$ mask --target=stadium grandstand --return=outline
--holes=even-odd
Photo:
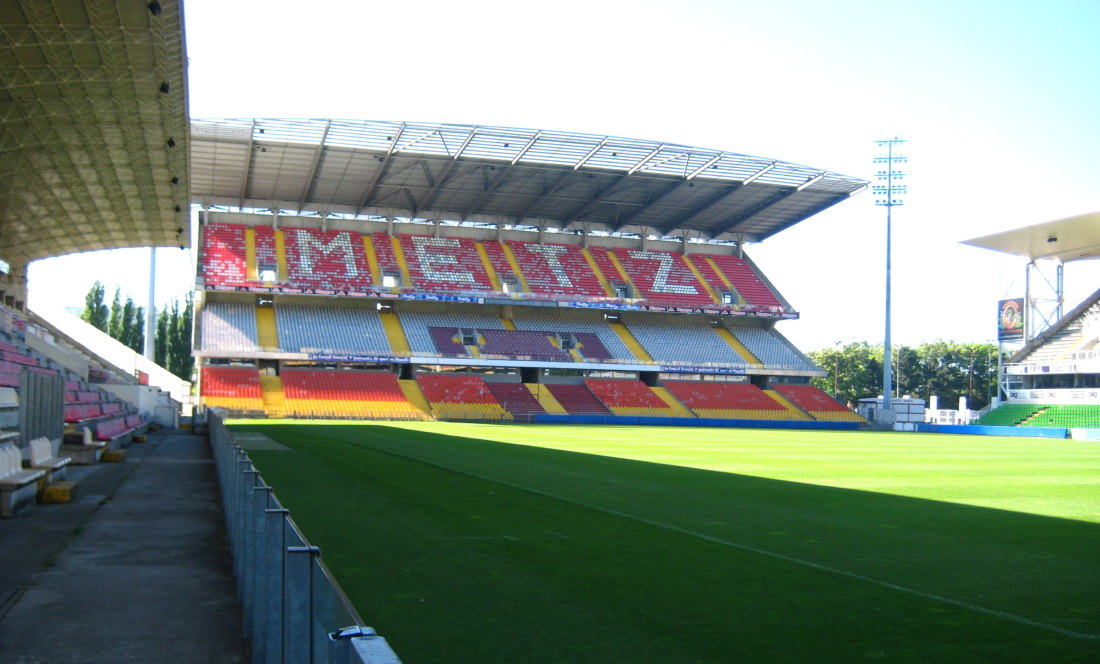
[[[42,494],[47,486],[65,480],[67,465],[96,463],[154,425],[177,426],[182,400],[191,387],[125,347],[67,314],[60,319],[27,309],[27,265],[33,261],[69,253],[138,246],[184,246],[189,244],[188,115],[181,14],[177,3],[130,3],[6,2],[0,8],[3,65],[0,134],[0,386],[0,450],[7,461],[0,472],[5,517]]]
[[[1018,301],[1008,301],[1019,319],[1014,333],[1006,333],[1002,320],[1000,340],[1003,346],[1013,349],[1001,368],[999,391],[1004,403],[982,416],[976,424],[992,426],[1015,426],[1063,429],[1100,429],[1100,289],[1094,292],[1066,314],[1062,270],[1065,262],[1100,259],[1100,213],[1092,213],[1042,223],[969,240],[965,244],[1026,258],[1027,292]]]
[[[195,352],[201,363],[200,393],[204,403],[242,414],[301,417],[514,420],[591,416],[859,423],[863,420],[808,384],[809,378],[825,374],[776,330],[774,323],[799,316],[745,251],[746,244],[762,240],[864,190],[867,182],[831,172],[761,157],[652,141],[518,128],[350,120],[202,119],[191,124],[191,184],[199,222]]]

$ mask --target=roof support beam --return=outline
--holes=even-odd
[[[741,184],[734,184],[730,186],[721,188],[690,210],[682,217],[676,220],[675,223],[666,225],[660,228],[663,234],[668,234],[669,231],[679,227],[687,227],[692,226],[690,222],[704,213],[724,202],[731,196],[735,195],[741,188]]]
[[[578,170],[589,160],[607,143],[609,139],[606,136],[573,166],[573,170]]]
[[[331,125],[331,120],[327,120],[324,129],[316,147],[309,171],[308,176],[304,179],[303,186],[298,202],[297,210],[300,214],[307,199],[315,184],[315,179],[320,160],[325,148],[325,144]]]
[[[761,241],[790,227],[801,221],[809,218],[831,207],[836,204],[845,200],[849,197],[847,194],[839,194],[830,197],[818,205],[808,210],[803,212],[794,220],[788,223],[770,229],[765,233],[757,235],[757,241]]]
[[[403,133],[406,127],[406,123],[401,123],[397,133],[393,138],[382,160],[382,165],[375,174],[375,176],[365,189],[355,208],[355,215],[360,215],[364,209],[372,199],[378,186],[385,178],[394,160],[390,158],[394,153]]]
[[[511,165],[515,165],[530,149],[534,145],[543,132],[541,130],[536,132],[513,158],[511,161]]]
[[[667,188],[662,191],[654,198],[648,201],[643,205],[638,207],[634,212],[619,220],[612,229],[616,232],[627,226],[631,225],[635,219],[651,209],[677,190],[682,186],[687,184],[681,180],[674,180]]]
[[[496,175],[486,183],[485,187],[472,204],[462,211],[460,221],[468,219],[471,214],[482,208],[485,202],[494,195],[499,187],[507,180],[510,169],[501,167],[496,171]],[[488,171],[484,169],[493,168],[488,165],[482,165],[483,174],[487,175]]]
[[[532,201],[516,218],[517,223],[521,223],[525,219],[529,217],[531,213],[560,190],[565,187],[572,173],[568,171],[563,171],[559,175],[550,185],[544,189],[544,193]]]
[[[597,205],[604,202],[604,198],[611,193],[616,190],[616,187],[626,180],[626,176],[618,176],[614,180],[603,187],[596,190],[588,201],[579,206],[563,219],[560,227],[565,228]]]
[[[627,175],[632,175],[643,167],[655,156],[663,149],[664,145],[662,144],[656,147],[652,150],[644,157],[636,163],[627,171]]]
[[[240,177],[241,179],[238,195],[238,208],[244,208],[247,193],[247,189],[250,178],[251,165],[253,157],[254,145],[255,127],[256,123],[254,119],[251,122],[247,146],[245,163]]]
[[[437,198],[442,189],[452,178],[458,168],[457,154],[456,158],[449,160],[445,165],[439,175],[433,177],[428,166],[429,160],[420,160],[423,166],[429,183],[429,189],[425,194],[420,205],[420,209],[431,210],[435,204]]]
[[[738,226],[749,220],[753,217],[780,202],[787,199],[796,193],[797,189],[783,189],[774,194],[751,208],[737,215],[731,217],[723,223],[716,225],[714,232],[713,237],[717,237],[732,230]]]

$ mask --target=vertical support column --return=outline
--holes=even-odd
[[[242,604],[251,608],[248,612],[251,623],[252,640],[254,649],[265,640],[265,606],[267,599],[265,595],[267,574],[269,573],[265,548],[266,539],[265,535],[266,527],[265,513],[272,495],[271,487],[261,484],[254,487],[250,504],[250,524],[251,536],[246,543],[251,564],[247,586],[248,597],[243,598]],[[257,481],[263,480],[257,475]]]
[[[146,358],[152,361],[155,355],[155,302],[156,248],[150,246],[149,289],[146,311],[145,332],[144,355]]]
[[[285,602],[284,611],[285,621],[284,640],[287,662],[304,663],[312,662],[312,624],[313,620],[312,603],[312,572],[314,558],[320,555],[320,549],[312,546],[286,547],[286,558],[284,580]]]
[[[253,518],[253,504],[255,500],[257,484],[259,480],[259,473],[249,463],[249,468],[244,471],[244,481],[239,516],[242,528],[240,540],[240,564],[241,572],[238,578],[238,596],[241,600],[243,630],[246,638],[252,638],[253,634],[252,630],[253,624],[252,588],[255,582],[255,554],[256,528]]]
[[[263,583],[264,587],[264,597],[262,608],[264,613],[262,639],[253,639],[253,661],[258,664],[281,664],[285,661],[284,656],[285,611],[284,600],[284,582],[286,555],[284,537],[289,511],[281,508],[269,508],[264,511],[264,531],[263,554],[265,558]]]

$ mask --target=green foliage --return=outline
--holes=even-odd
[[[109,319],[107,333],[113,338],[117,340],[121,339],[123,335],[123,325],[122,308],[120,300],[120,289],[117,285],[109,312]]]
[[[955,408],[960,396],[967,396],[970,409],[981,409],[987,405],[996,392],[997,348],[991,344],[967,344],[944,341],[936,341],[915,347],[895,346],[893,360],[895,395],[910,395],[927,400],[935,394],[943,408]],[[808,352],[810,360],[829,373],[826,377],[811,379],[814,385],[837,397],[839,401],[856,403],[860,398],[873,398],[883,393],[883,354],[881,345],[872,346],[866,342],[855,342],[843,347]]]
[[[191,380],[194,369],[194,359],[191,354],[192,350],[191,338],[193,311],[193,296],[189,292],[185,297],[182,308],[178,299],[172,302],[170,310],[162,310],[157,321],[157,334],[154,346],[154,358],[157,363],[184,380]]]
[[[84,310],[81,315],[82,319],[138,353],[142,352],[144,344],[144,309],[135,305],[131,297],[127,296],[125,303],[122,302],[120,289],[117,285],[112,303],[109,307],[104,303],[105,287],[97,280],[86,294]]]
[[[168,348],[166,341],[168,335],[169,323],[167,310],[163,309],[157,314],[156,323],[154,350],[154,362],[161,367],[167,367]]]
[[[102,283],[96,281],[89,290],[85,299],[85,308],[81,315],[81,319],[100,330],[106,332],[108,328],[108,308],[104,302],[105,289]]]

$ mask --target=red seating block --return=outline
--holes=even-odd
[[[690,408],[708,409],[765,410],[784,411],[783,407],[759,388],[749,383],[714,382],[704,381],[666,381],[662,384],[682,403]]]
[[[560,296],[603,297],[607,295],[583,254],[582,250],[579,246],[549,243],[542,244],[516,241],[508,241],[508,245],[522,271],[531,292]]]
[[[585,384],[597,398],[610,408],[640,408],[667,409],[668,405],[661,400],[650,388],[640,381],[632,380],[597,379],[586,379]]]
[[[539,403],[523,383],[510,383],[486,382],[485,385],[504,409],[511,413],[516,414],[545,413],[545,409]]]
[[[477,291],[493,291],[492,286],[476,248],[475,240],[467,238],[435,238],[426,236],[398,235],[411,279],[417,290],[436,292]]]
[[[744,259],[726,255],[713,255],[711,259],[741,295],[747,304],[778,309],[782,309],[782,305],[774,294]],[[697,266],[703,260],[702,256],[696,256],[694,260]]]
[[[283,228],[283,234],[289,283],[295,287],[329,289],[350,289],[366,287],[370,282],[370,272],[360,234],[346,231],[325,231],[302,228]]]
[[[646,250],[646,251],[617,248],[612,250],[639,292],[639,296],[656,303],[706,306],[716,304],[684,262],[683,256],[674,252]]]
[[[291,399],[316,399],[346,401],[405,402],[406,398],[395,375],[387,372],[303,370],[287,370],[282,373],[282,382],[285,396]]]
[[[809,412],[848,412],[849,409],[818,388],[811,385],[799,384],[775,384],[774,389],[800,408]]]
[[[245,225],[210,223],[203,226],[203,250],[202,273],[205,283],[213,285],[230,285],[241,284],[247,281],[246,260],[246,243],[244,235]]]
[[[418,375],[416,379],[425,397],[429,402],[438,403],[498,404],[496,399],[486,386],[485,382],[480,376],[447,374],[422,373]]]
[[[226,367],[204,366],[201,371],[203,396],[226,397],[239,397],[263,399],[259,373],[256,368],[246,367]]]
[[[611,414],[610,410],[597,398],[585,384],[568,385],[546,384],[545,386],[565,410],[570,414]]]

